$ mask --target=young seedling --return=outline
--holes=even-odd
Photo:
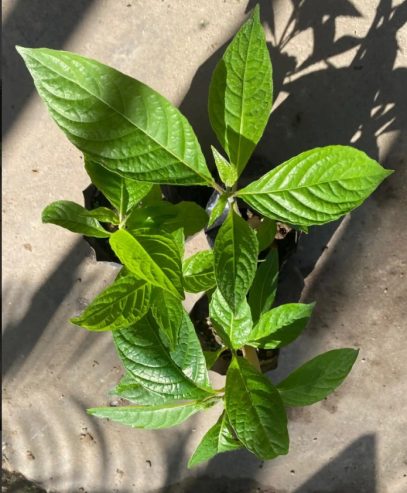
[[[54,202],[43,211],[43,222],[53,223],[83,235],[109,239],[110,246],[123,266],[115,281],[97,297],[73,323],[90,331],[110,331],[126,373],[113,391],[133,404],[120,407],[100,407],[87,410],[90,414],[140,428],[163,428],[177,425],[195,413],[222,402],[223,411],[215,425],[207,432],[189,462],[190,468],[220,453],[245,447],[261,459],[270,459],[289,452],[286,407],[310,405],[324,398],[341,384],[358,356],[355,348],[335,349],[313,358],[277,384],[260,371],[257,349],[276,349],[288,345],[302,333],[312,313],[314,304],[294,303],[274,306],[278,275],[277,251],[273,243],[277,220],[306,232],[308,227],[336,220],[360,205],[390,173],[359,149],[336,145],[309,150],[286,161],[242,189],[238,180],[263,133],[271,111],[273,98],[272,68],[257,8],[233,39],[213,73],[209,94],[209,119],[227,158],[212,147],[215,165],[222,185],[217,183],[208,168],[193,129],[177,109],[162,96],[144,84],[101,63],[67,52],[44,49],[17,48],[29,69],[39,93],[57,124],[85,157],[85,167],[92,181],[112,205],[89,210],[69,201]],[[206,292],[210,300],[209,317],[221,345],[218,351],[204,353],[191,320],[183,305],[186,292]],[[163,199],[159,184],[198,185],[214,188],[220,196],[210,218],[196,203],[184,202],[174,205]],[[184,260],[184,239],[220,218],[226,209],[228,213],[217,235],[214,247]],[[232,354],[224,389],[213,389],[207,372],[225,349]],[[240,216],[238,198],[263,219],[255,229]]]

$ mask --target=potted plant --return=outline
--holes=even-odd
[[[113,392],[131,402],[126,406],[90,408],[88,413],[139,428],[161,428],[177,425],[195,413],[221,402],[224,409],[216,424],[207,432],[189,462],[191,467],[221,452],[244,447],[264,460],[288,453],[287,407],[310,405],[324,398],[345,380],[358,354],[354,348],[334,349],[313,358],[277,384],[260,370],[259,355],[262,351],[275,351],[296,339],[305,328],[315,304],[294,303],[274,306],[279,266],[275,237],[278,223],[297,231],[307,232],[309,227],[333,221],[359,206],[390,173],[359,149],[335,145],[309,150],[283,163],[241,189],[238,180],[262,134],[272,109],[272,68],[257,8],[233,39],[213,73],[209,94],[209,119],[225,155],[211,148],[220,183],[210,173],[193,129],[179,111],[163,97],[144,84],[105,65],[72,53],[45,49],[18,48],[52,117],[71,141],[85,155],[85,167],[93,183],[110,204],[88,209],[68,201],[58,201],[45,208],[42,220],[90,237],[105,239],[123,267],[112,284],[100,294],[72,323],[91,331],[110,331],[126,372]],[[206,292],[213,346],[204,351],[194,326],[182,303],[186,292]],[[191,202],[171,203],[163,198],[159,185],[210,186],[216,192],[209,218],[204,209]],[[213,247],[184,259],[184,238],[219,222]],[[213,389],[207,372],[225,352],[229,355],[224,389]]]

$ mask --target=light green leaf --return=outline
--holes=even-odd
[[[267,248],[271,246],[275,238],[277,228],[276,221],[271,220],[267,217],[262,219],[260,226],[256,230],[259,243],[259,252],[261,252]]]
[[[204,228],[208,221],[208,217],[204,209],[194,202],[183,201],[175,205],[169,202],[163,201],[158,202],[158,203],[135,209],[131,213],[126,222],[126,228],[130,231],[141,228],[150,228],[171,233],[180,228],[184,229],[185,236],[191,236]]]
[[[168,292],[158,288],[153,288],[151,299],[152,299],[151,312],[156,321],[170,348],[174,349],[176,346],[184,316],[184,309],[181,300],[173,296]]]
[[[193,381],[191,377],[197,376],[198,381],[206,381],[206,377],[203,375],[201,358],[195,359],[194,349],[191,350],[185,342],[182,343],[178,353],[174,355],[163,342],[160,336],[160,330],[151,314],[147,314],[145,317],[129,328],[112,332],[118,353],[127,371],[131,375],[135,382],[140,384],[148,391],[154,392],[166,399],[198,399],[203,398],[213,393],[212,389],[201,387],[199,383]],[[182,336],[182,341],[186,340],[189,336]],[[185,372],[177,363],[184,366]],[[205,361],[202,355],[204,366]]]
[[[233,359],[229,367],[226,380],[225,405],[229,420],[238,438],[246,447],[250,451],[261,459],[271,459],[279,455],[288,454],[289,440],[287,428],[287,419],[284,407],[278,392],[266,376],[258,372],[243,358],[238,357]]]
[[[214,246],[214,264],[216,281],[219,289],[232,310],[236,310],[239,305],[245,298],[254,278],[257,264],[258,248],[258,241],[255,233],[245,221],[232,210],[221,227],[217,235]]]
[[[225,192],[225,194],[220,195],[216,203],[213,208],[209,218],[208,227],[207,225],[208,228],[214,224],[222,215],[223,214],[227,204],[229,196]]]
[[[131,275],[127,275],[115,280],[113,284],[99,294],[79,317],[72,318],[71,322],[79,326],[92,331],[103,331],[121,329],[130,326],[145,315],[149,309],[150,305],[150,297],[151,289],[150,284],[143,280],[138,279]]]
[[[174,400],[171,396],[165,396],[146,389],[133,378],[130,373],[126,373],[121,379],[119,383],[110,393],[135,403],[146,405],[155,405]]]
[[[315,303],[308,304],[296,303],[292,303],[279,306],[261,315],[260,319],[254,328],[250,336],[248,343],[250,345],[266,349],[273,349],[285,346],[297,338],[306,326],[312,313]]]
[[[51,115],[73,144],[87,155],[89,159],[126,178],[154,183],[188,185],[211,185],[213,181],[196,137],[185,117],[166,99],[148,86],[101,63],[69,52],[52,50],[44,48],[36,49],[16,47],[31,74],[39,94],[47,105]]]
[[[236,182],[238,178],[237,170],[235,166],[231,164],[212,146],[211,147],[214,158],[215,164],[219,174],[219,176],[223,183],[228,187],[232,187]]]
[[[218,421],[204,436],[188,463],[188,468],[192,468],[201,463],[209,460],[219,453],[236,450],[242,448],[243,446],[237,439],[228,421],[226,412],[223,412]]]
[[[338,145],[318,148],[304,152],[282,164],[238,192],[237,195],[264,216],[301,227],[323,224],[337,219],[360,205],[392,171],[386,170],[363,152],[351,147]]]
[[[116,213],[112,210],[108,208],[104,207],[100,207],[91,210],[87,210],[86,215],[89,217],[95,218],[97,220],[101,222],[115,224],[115,225],[119,224],[119,219]]]
[[[122,218],[149,193],[153,185],[149,183],[136,181],[128,178],[124,178],[116,173],[109,170],[85,157],[85,168],[92,182],[118,211]]]
[[[227,346],[236,349],[240,348],[246,344],[253,326],[250,308],[245,298],[240,303],[235,312],[229,306],[218,289],[212,295],[209,307],[209,315],[216,330]]]
[[[263,30],[260,20],[257,6],[252,15],[236,35],[213,72],[209,93],[209,115],[211,124],[219,141],[227,153],[231,162],[237,167],[239,176],[242,172],[251,154],[263,133],[271,111],[273,90],[272,83],[272,68]]]
[[[187,292],[196,293],[207,291],[216,286],[213,261],[213,250],[204,250],[206,251],[201,251],[184,260],[183,265],[184,288]]]
[[[179,249],[174,241],[170,236],[137,234],[137,239],[125,230],[118,230],[110,236],[110,244],[113,250],[121,262],[133,275],[169,292],[178,298],[183,299],[182,276],[181,260],[179,256]]]
[[[73,232],[92,237],[101,238],[108,238],[111,234],[103,228],[97,219],[88,214],[89,211],[78,204],[70,201],[61,200],[52,203],[45,208],[42,213],[42,222],[55,224],[65,228]]]
[[[278,281],[279,267],[278,252],[277,248],[272,248],[264,260],[259,262],[255,277],[248,296],[248,302],[251,309],[252,317],[254,322],[257,322],[261,315],[268,311],[272,307],[276,294]]]
[[[210,400],[185,402],[177,402],[148,406],[144,405],[134,406],[104,407],[87,409],[88,414],[103,418],[107,418],[113,421],[135,428],[154,429],[169,428],[177,425],[183,422],[197,412],[209,407],[215,403],[215,399]]]
[[[343,381],[350,371],[358,355],[358,350],[347,348],[328,351],[314,358],[303,365],[290,374],[287,378],[277,385],[277,389],[280,394],[285,406],[290,407],[311,405],[323,399],[336,389]]]

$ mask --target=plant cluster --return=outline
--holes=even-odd
[[[179,110],[149,86],[98,62],[72,53],[47,49],[18,48],[53,119],[84,155],[86,170],[91,180],[110,202],[112,208],[102,207],[90,210],[70,201],[53,202],[43,211],[43,220],[91,237],[106,238],[123,267],[114,282],[97,296],[72,323],[91,331],[112,331],[114,343],[126,371],[113,393],[131,402],[129,406],[89,408],[88,413],[136,428],[156,429],[177,425],[192,415],[220,403],[224,408],[217,422],[204,437],[188,463],[191,467],[219,453],[245,447],[261,459],[270,459],[288,452],[287,407],[310,405],[324,398],[342,383],[357,358],[357,349],[334,349],[313,358],[277,384],[260,371],[257,349],[281,349],[300,335],[311,316],[314,304],[296,303],[274,306],[278,274],[278,256],[274,241],[277,221],[306,232],[308,227],[334,221],[360,205],[390,173],[360,150],[338,145],[313,149],[292,158],[241,189],[237,183],[263,132],[271,112],[273,96],[272,67],[257,7],[231,42],[213,73],[209,91],[209,119],[226,157],[212,147],[215,166],[222,184],[217,183],[209,170],[194,131]],[[218,351],[203,351],[191,319],[183,307],[185,292],[206,292],[210,300],[208,315],[222,345]],[[214,188],[220,196],[210,216],[194,202],[169,203],[162,195],[161,184],[198,185]],[[219,219],[226,208],[228,214],[217,234],[214,247],[184,259],[184,240]],[[232,354],[224,389],[213,389],[207,372],[226,349]],[[238,204],[243,202],[262,218],[254,227],[242,218]]]

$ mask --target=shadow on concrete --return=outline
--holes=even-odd
[[[94,0],[72,0],[68,2],[64,0],[45,1],[41,0],[15,0],[13,8],[2,26],[2,67],[4,84],[3,89],[3,103],[2,132],[3,138],[10,129],[24,107],[34,90],[33,82],[21,58],[15,50],[16,45],[28,47],[45,47],[57,49],[61,49],[92,5]]]

